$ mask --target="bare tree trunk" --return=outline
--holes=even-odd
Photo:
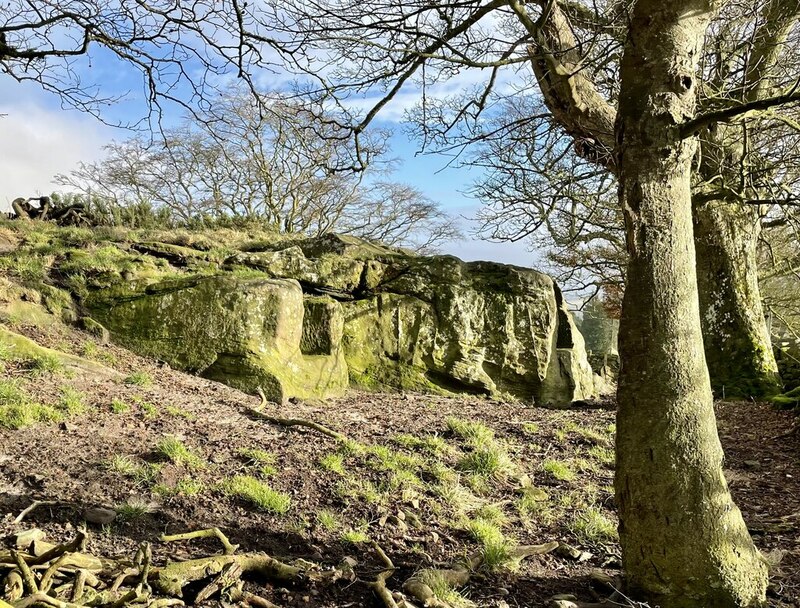
[[[722,473],[722,452],[717,433],[709,378],[704,356],[697,291],[691,205],[691,162],[697,148],[695,138],[681,140],[678,125],[695,115],[696,69],[704,33],[715,6],[707,0],[639,0],[635,5],[621,69],[622,80],[617,125],[621,204],[624,211],[630,257],[620,332],[621,367],[618,392],[616,493],[619,511],[623,565],[631,591],[638,597],[665,608],[727,608],[763,605],[768,575],[737,508],[733,503]]]
[[[755,397],[773,395],[781,391],[781,384],[763,311],[758,281],[756,249],[760,226],[757,210],[753,207],[721,201],[710,201],[694,208],[694,227],[700,307],[706,359],[714,392],[717,397]]]

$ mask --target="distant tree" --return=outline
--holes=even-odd
[[[458,235],[451,218],[417,189],[387,180],[379,157],[384,151],[384,137],[378,133],[361,141],[361,157],[372,166],[361,172],[339,172],[335,168],[352,154],[351,141],[338,138],[303,105],[274,94],[269,102],[257,102],[240,90],[218,96],[208,111],[190,116],[177,128],[165,130],[163,140],[156,141],[140,136],[106,146],[106,156],[100,161],[82,164],[74,172],[56,177],[60,185],[110,201],[122,209],[145,205],[167,210],[175,222],[186,224],[230,218],[257,220],[279,232],[318,235],[335,231],[429,251]]]

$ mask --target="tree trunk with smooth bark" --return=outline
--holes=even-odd
[[[757,245],[760,229],[760,222],[756,207],[716,200],[702,203],[694,208],[694,227],[700,307],[706,359],[714,393],[717,398],[739,397],[743,398],[769,396],[780,393],[782,387],[764,314],[758,282]]]
[[[692,224],[691,167],[697,144],[695,138],[680,139],[679,125],[693,117],[695,110],[696,69],[705,30],[716,5],[702,0],[639,0],[634,7],[621,68],[622,79],[617,122],[618,163],[620,175],[620,200],[625,217],[630,258],[620,332],[621,367],[618,392],[616,488],[624,571],[633,597],[666,608],[727,608],[763,605],[767,580],[766,569],[732,500],[722,472],[722,451],[717,433],[709,377],[705,361],[699,311]]]

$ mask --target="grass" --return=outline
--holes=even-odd
[[[418,450],[433,455],[440,455],[445,454],[451,450],[451,448],[445,439],[437,435],[426,435],[419,437],[409,434],[400,434],[393,438],[394,442],[403,447],[412,450]]]
[[[58,356],[49,353],[40,355],[39,355],[31,359],[29,364],[31,373],[35,375],[49,374],[56,375],[61,373],[64,371],[65,367],[62,361]]]
[[[317,522],[321,528],[327,531],[334,531],[340,527],[340,522],[338,517],[332,510],[322,509],[317,514]]]
[[[370,538],[365,529],[356,529],[350,528],[342,533],[341,540],[347,543],[354,544],[359,544],[369,542]]]
[[[188,421],[192,421],[196,420],[196,416],[190,412],[180,407],[172,405],[168,405],[164,408],[165,412],[171,416],[180,418],[184,419]]]
[[[115,455],[103,464],[109,470],[120,474],[127,477],[133,477],[137,472],[140,466],[138,463],[128,456],[122,455]]]
[[[503,477],[513,473],[515,469],[515,465],[504,448],[492,442],[489,442],[480,446],[473,451],[463,456],[456,466],[459,470],[475,474],[484,477]]]
[[[155,483],[160,473],[162,465],[151,463],[141,463],[126,455],[116,455],[103,463],[105,468],[126,477],[133,479],[137,485],[146,486],[150,486]]]
[[[153,404],[149,402],[144,401],[140,401],[138,404],[143,413],[144,418],[152,420],[158,417],[159,411],[157,407]]]
[[[15,380],[0,380],[0,427],[12,429],[19,429],[38,422],[56,422],[63,419],[63,413],[51,406],[34,402]]]
[[[116,414],[122,414],[128,412],[130,409],[130,405],[123,401],[116,398],[112,400],[110,405],[111,411]]]
[[[542,470],[547,473],[555,479],[561,481],[573,481],[576,477],[576,473],[566,464],[560,461],[552,459],[548,459],[543,462],[541,466]]]
[[[287,513],[292,505],[289,495],[275,490],[265,483],[251,476],[240,475],[227,480],[224,487],[227,494],[238,497],[252,504],[261,510],[280,515]]]
[[[141,518],[148,514],[154,512],[154,505],[151,503],[142,499],[131,499],[119,505],[115,509],[120,520],[125,521],[133,521]]]
[[[152,379],[149,373],[141,371],[137,371],[125,377],[123,381],[125,384],[137,386],[146,387],[152,385]]]
[[[420,580],[431,589],[435,598],[444,603],[452,608],[471,608],[476,605],[465,597],[452,586],[448,580],[440,571],[429,569],[424,572]]]
[[[167,435],[157,444],[155,449],[157,453],[171,462],[179,466],[186,466],[190,468],[202,468],[205,462],[190,448],[183,444],[177,437]]]
[[[495,436],[494,431],[482,423],[469,421],[449,416],[446,420],[446,425],[449,431],[461,438],[465,440],[473,446],[480,446],[493,441]]]
[[[276,464],[277,462],[277,455],[258,448],[243,448],[238,451],[240,456],[246,460],[249,465],[254,465],[259,466],[259,471],[263,477],[267,477],[274,476],[277,472]]]
[[[538,435],[540,428],[537,423],[529,422],[524,422],[522,425],[522,429],[525,434],[532,435]]]
[[[604,466],[613,468],[615,464],[615,454],[613,449],[599,445],[596,445],[588,450],[589,455]]]
[[[483,566],[491,571],[509,567],[514,561],[512,551],[515,545],[514,541],[504,535],[499,524],[481,517],[477,517],[467,521],[466,528],[469,533],[480,545],[483,555]]]
[[[590,506],[575,515],[569,527],[573,534],[582,542],[588,544],[598,544],[617,541],[618,537],[617,527],[614,521],[604,514],[602,510],[594,506]]]
[[[78,415],[86,411],[86,406],[84,402],[85,395],[71,387],[65,386],[61,388],[61,395],[58,404],[58,409],[69,415]]]
[[[338,453],[332,453],[324,456],[319,459],[319,465],[325,470],[341,475],[345,475],[346,473],[344,466],[344,456]]]

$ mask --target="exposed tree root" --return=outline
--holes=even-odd
[[[243,590],[242,576],[248,574],[267,581],[284,584],[338,579],[339,572],[324,573],[313,564],[303,562],[296,565],[288,564],[263,553],[234,554],[236,548],[219,529],[214,528],[165,537],[161,540],[168,541],[213,537],[219,539],[226,554],[195,559],[158,566],[153,563],[150,543],[142,543],[132,561],[101,559],[84,552],[87,540],[85,532],[81,532],[70,542],[55,546],[47,544],[38,556],[14,549],[0,553],[0,572],[7,570],[0,593],[0,608],[26,608],[34,606],[57,608],[121,608],[132,604],[140,608],[166,608],[183,605],[187,586],[201,590],[190,600],[195,603],[218,597],[225,601],[237,602],[257,608],[279,608],[267,599]],[[201,588],[194,584],[206,582]]]
[[[289,418],[284,418],[267,414],[263,411],[268,401],[262,390],[258,389],[259,394],[261,398],[261,405],[257,408],[246,408],[246,411],[251,417],[285,427],[292,427],[297,426],[311,429],[336,440],[343,443],[348,440],[347,436],[315,422],[303,419]]]
[[[220,541],[224,548],[224,555],[233,555],[238,548],[238,545],[233,545],[218,527],[211,528],[173,535],[162,535],[160,539],[163,542],[169,542],[181,540],[189,540],[197,538],[208,538],[215,537]]]

